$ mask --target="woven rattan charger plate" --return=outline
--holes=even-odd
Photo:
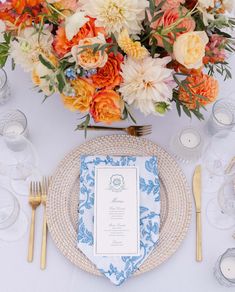
[[[191,218],[191,201],[189,189],[187,185],[185,177],[175,161],[171,157],[168,153],[154,143],[144,139],[132,137],[125,135],[111,135],[97,138],[87,142],[78,147],[66,156],[59,165],[52,179],[50,186],[47,204],[47,218],[50,233],[56,245],[65,257],[77,266],[86,271],[92,274],[101,275],[94,265],[92,264],[76,246],[77,234],[79,182],[80,164],[80,156],[85,154],[88,155],[134,155],[138,156],[157,155],[159,163],[159,172],[161,187],[161,220],[160,239],[156,248],[135,274],[136,275],[146,272],[158,266],[169,258],[177,249],[185,236],[189,226]]]

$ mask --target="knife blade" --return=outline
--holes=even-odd
[[[196,259],[198,262],[202,261],[202,233],[201,214],[201,165],[198,165],[195,169],[193,177],[193,192],[196,209]]]

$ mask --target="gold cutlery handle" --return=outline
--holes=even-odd
[[[98,126],[89,126],[88,125],[87,130],[104,130],[111,131],[115,130],[120,131],[125,131],[125,128],[114,127]],[[83,130],[83,128],[79,129],[82,130]]]
[[[46,267],[46,258],[47,242],[47,228],[46,211],[44,207],[43,224],[42,239],[41,254],[41,258],[40,267],[43,271]]]
[[[35,213],[36,209],[34,208],[32,208],[31,222],[30,227],[29,239],[28,252],[28,262],[32,262],[33,261],[34,247],[34,241],[35,225]]]
[[[202,260],[202,229],[201,216],[201,212],[196,212],[196,260],[199,262],[203,261]]]

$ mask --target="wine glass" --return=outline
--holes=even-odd
[[[233,177],[227,177],[224,183],[220,189],[218,193],[217,199],[212,199],[209,203],[207,207],[207,216],[210,223],[215,227],[221,229],[229,229],[235,226],[235,176],[231,176]]]
[[[0,187],[0,240],[6,241],[8,242],[15,241],[20,239],[24,236],[27,231],[28,227],[28,221],[26,216],[24,213],[20,208],[20,207],[19,203],[17,199],[11,192],[6,189],[2,187]]]
[[[203,191],[210,193],[217,193],[224,181],[225,175],[232,176],[235,172],[235,166],[228,171],[229,166],[235,157],[235,132],[226,130],[219,132],[214,136],[212,138],[204,153],[202,161],[203,169]]]

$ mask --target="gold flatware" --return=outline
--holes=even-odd
[[[46,201],[49,185],[49,178],[47,177],[43,177],[42,182],[42,190],[41,203],[42,203],[44,207],[43,222],[42,237],[41,250],[41,254],[40,267],[43,271],[46,267],[46,261],[47,243],[47,227],[46,208]]]
[[[98,126],[89,126],[88,125],[87,130],[96,130],[113,131],[123,131],[127,133],[129,135],[139,137],[151,134],[152,130],[152,126],[150,125],[144,125],[140,126],[136,126],[122,127],[123,128],[118,127],[114,127]],[[82,126],[81,128],[77,128],[80,130],[84,130],[84,128]]]
[[[33,261],[34,247],[34,243],[35,225],[35,216],[36,208],[40,205],[41,201],[41,186],[40,182],[32,182],[31,181],[30,186],[29,203],[32,209],[31,220],[29,237],[28,254],[28,262],[32,262]]]
[[[196,209],[196,259],[198,262],[202,261],[202,232],[201,213],[201,165],[198,165],[195,170],[193,178],[193,191]]]

